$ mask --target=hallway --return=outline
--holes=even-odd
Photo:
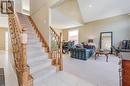
[[[9,58],[11,58],[7,51],[0,51],[0,68],[4,68],[5,80],[5,86],[18,86],[17,80],[16,76],[15,71],[12,66],[11,61],[11,59]]]

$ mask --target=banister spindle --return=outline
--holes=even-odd
[[[59,36],[51,26],[50,28],[51,39],[52,38],[51,40],[55,43],[54,44],[55,47],[54,48],[57,48],[55,49],[51,49],[52,53],[52,64],[56,65],[57,69],[60,71],[64,70],[63,69],[63,65],[62,56],[62,34],[61,32]],[[54,56],[53,57],[53,55],[54,55]],[[52,47],[52,48],[53,48],[53,47]]]
[[[59,60],[60,64],[59,70],[61,70],[59,71],[63,70],[63,65],[62,52],[62,33],[60,33],[60,62]]]

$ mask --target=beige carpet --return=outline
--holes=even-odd
[[[101,56],[97,58],[97,60],[94,59],[94,57],[92,57],[86,61],[79,60],[77,59],[73,59],[68,56],[69,55],[64,55],[64,71],[71,73],[77,76],[82,79],[84,79],[84,80],[93,84],[96,86],[119,86],[119,73],[118,71],[119,67],[118,63],[119,61],[118,57],[111,55],[109,57],[109,62],[106,62],[106,60],[105,56]]]

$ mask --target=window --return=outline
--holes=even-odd
[[[78,44],[78,30],[70,30],[68,33],[68,40],[71,41],[75,41],[75,44]]]

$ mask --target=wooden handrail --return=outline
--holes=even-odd
[[[27,53],[26,48],[26,43],[23,42],[23,34],[26,34],[26,30],[21,26],[20,21],[18,17],[18,14],[16,13],[12,14],[9,14],[8,16],[9,24],[9,28],[11,40],[13,52],[14,58],[16,69],[18,79],[19,83],[20,86],[32,86],[32,81],[33,79],[31,75],[30,76],[30,72],[29,68],[30,69],[28,65],[27,64],[27,58],[26,51]]]
[[[52,60],[53,59],[52,63],[57,66],[58,70],[61,70],[59,71],[63,70],[63,63],[62,59],[63,61],[62,56],[62,34],[61,32],[59,36],[56,31],[51,27],[50,28],[51,37],[52,39],[51,40],[56,42],[55,45],[56,47],[57,45],[57,49],[53,49],[55,50],[51,49]],[[53,40],[53,38],[54,38],[54,39]]]
[[[19,27],[20,31],[21,34],[23,29],[23,28],[20,23],[18,16],[18,13],[15,12],[14,14],[15,20],[18,26],[16,27]]]
[[[43,35],[36,25],[33,20],[29,15],[28,18],[29,18],[31,22],[34,27],[34,31],[35,30],[37,34],[40,39],[40,41],[41,41],[43,46],[47,48],[47,52],[51,51],[49,50],[49,46]]]
[[[30,73],[30,69],[28,65],[27,64],[27,60],[26,49],[26,45],[27,44],[23,43],[22,36],[24,32],[25,34],[26,29],[25,31],[24,28],[21,26],[20,21],[18,17],[18,15],[15,11],[13,14],[8,14],[9,32],[10,31],[11,42],[12,46],[14,59],[16,71],[19,84],[19,86],[32,86],[33,84],[33,78]],[[9,1],[11,5],[10,8],[13,10],[14,9],[12,4],[11,1],[12,0],[7,0]]]
[[[58,34],[57,33],[54,29],[50,26],[51,31],[60,39],[60,35]]]

